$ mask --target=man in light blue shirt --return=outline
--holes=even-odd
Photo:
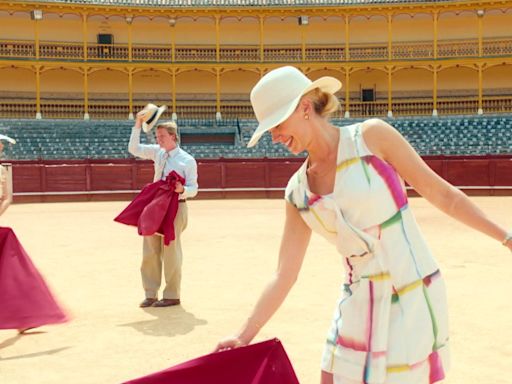
[[[165,307],[180,304],[180,293],[182,258],[182,250],[180,238],[187,225],[188,213],[186,199],[194,197],[198,192],[197,173],[197,163],[191,155],[179,147],[179,139],[176,122],[157,123],[156,134],[157,144],[152,145],[140,144],[140,134],[145,110],[137,114],[136,121],[131,133],[128,150],[132,155],[145,159],[151,159],[154,163],[154,181],[165,179],[170,172],[174,171],[185,179],[185,183],[176,182],[175,191],[179,193],[179,200],[178,209],[174,223],[175,240],[171,241],[169,245],[165,246],[163,236],[158,234],[143,237],[143,258],[141,268],[142,281],[146,299],[140,303],[140,307]],[[161,284],[162,268],[164,273],[165,285],[163,292],[162,299],[158,300],[158,292]]]

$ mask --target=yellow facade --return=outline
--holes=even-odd
[[[312,78],[329,75],[339,78],[345,85],[339,96],[344,108],[343,115],[353,117],[371,114],[381,116],[495,113],[512,113],[512,1],[476,1],[373,4],[297,7],[157,7],[98,6],[76,3],[13,1],[0,3],[0,117],[128,118],[148,101],[168,104],[170,111],[181,117],[252,117],[248,93],[263,73],[277,66],[288,64],[298,66]],[[34,11],[40,11],[41,19],[34,18]]]

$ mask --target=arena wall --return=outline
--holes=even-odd
[[[102,200],[129,200],[146,184],[152,181],[153,167],[150,161],[128,160],[78,160],[65,163],[54,161],[13,162],[13,186],[15,202],[71,201]],[[198,165],[200,192],[197,197],[201,199],[216,198],[281,198],[288,179],[301,164],[304,159],[220,159],[218,160],[199,160]],[[510,157],[443,157],[424,158],[428,165],[446,180],[473,195],[512,195],[512,161]],[[412,189],[409,194],[414,195]]]

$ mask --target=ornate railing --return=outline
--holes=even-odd
[[[170,47],[154,46],[137,46],[132,46],[132,61],[141,61],[145,62],[150,61],[155,61],[172,62],[172,50]]]
[[[349,61],[361,61],[384,60],[388,60],[388,50],[387,45],[381,45],[371,44],[373,45],[351,46],[349,49]]]
[[[0,40],[0,57],[7,58],[23,58],[32,59],[36,57],[36,47],[34,41],[12,41]]]
[[[83,119],[85,110],[84,104],[78,100],[51,100],[43,99],[41,103],[41,114],[43,118],[61,119]],[[100,100],[92,100],[88,105],[88,113],[91,119],[127,119],[130,112],[128,103],[118,101]],[[434,104],[432,99],[394,99],[391,108],[394,116],[427,116],[432,115]],[[438,115],[471,114],[476,114],[478,110],[478,97],[473,97],[438,98],[437,105]],[[176,112],[178,116],[188,118],[201,118],[212,119],[216,113],[216,101],[177,101]],[[36,114],[36,103],[32,101],[20,101],[0,100],[0,118],[34,118]],[[350,117],[369,117],[373,116],[384,117],[388,115],[388,101],[379,100],[374,102],[362,102],[358,100],[351,100],[349,106]],[[226,101],[221,104],[222,118],[254,118],[252,107],[248,101]],[[499,97],[485,97],[482,102],[483,112],[487,114],[512,114],[512,96],[501,96]],[[133,105],[133,113],[143,108],[146,102],[137,100]],[[334,117],[340,117],[344,116],[344,110],[340,110]],[[165,118],[170,117],[171,110],[167,110]],[[342,102],[343,109],[346,103]]]
[[[129,57],[129,50],[127,44],[90,44],[87,48],[88,60],[97,61],[127,61]],[[133,54],[133,48],[132,51]]]
[[[39,45],[39,60],[93,61],[110,62],[120,62],[139,61],[160,63],[209,62],[236,63],[262,62],[260,47],[255,45],[241,46],[221,46],[219,50],[219,58],[217,62],[217,51],[215,46],[190,46],[176,45],[174,52],[174,61],[171,45],[147,45],[133,44],[131,48],[131,58],[128,44],[87,44],[87,59],[84,55],[84,42],[76,43],[48,42],[43,41]],[[328,45],[307,45],[303,51],[302,46],[295,45],[277,46],[264,46],[263,51],[263,62],[324,62],[402,60],[434,59],[434,44],[430,41],[424,42],[396,42],[392,44],[390,59],[387,43],[365,44],[354,44],[349,47],[349,53],[347,57],[344,46]],[[438,42],[437,54],[438,58],[479,57],[479,45],[477,39],[467,40],[442,41]],[[31,41],[0,40],[0,59],[27,59],[32,60],[37,57],[35,43]],[[487,57],[512,55],[512,38],[508,39],[485,39],[482,45],[482,56]]]
[[[469,41],[452,41],[454,42],[438,44],[438,57],[442,58],[463,57],[475,57],[479,56],[479,50],[478,43],[473,42]]]
[[[83,51],[84,53],[83,45],[79,45],[70,43],[53,42],[49,43],[44,42],[40,43],[39,50],[39,55],[41,59],[54,59],[59,60],[61,59],[66,60],[79,58],[83,57]],[[35,47],[34,50],[35,53]]]
[[[261,60],[260,49],[258,46],[250,46],[248,47],[239,47],[227,48],[223,47],[220,51],[220,61],[225,62],[257,62]]]

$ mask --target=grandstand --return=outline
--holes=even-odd
[[[19,144],[6,148],[6,157],[13,160],[121,159],[132,158],[127,150],[128,140],[132,125],[131,121],[100,121],[54,120],[50,121],[32,120],[3,120],[0,124],[0,132],[15,138]],[[399,118],[386,120],[402,133],[421,155],[482,156],[512,154],[512,116],[496,116],[454,116],[435,118]],[[184,120],[179,122],[183,148],[199,159],[238,158],[282,158],[293,157],[284,146],[272,145],[270,135],[265,135],[255,148],[247,149],[246,145],[258,123],[253,119],[216,121],[212,120]],[[356,123],[362,119],[336,119],[332,122],[337,125],[344,125]],[[155,143],[153,133],[142,135],[142,143]]]
[[[19,144],[5,147],[5,160],[14,163],[14,188],[17,193],[79,192],[83,185],[88,193],[100,184],[105,189],[110,182],[132,192],[149,178],[148,164],[133,159],[126,149],[134,114],[149,102],[168,105],[164,118],[178,120],[183,147],[199,160],[201,185],[208,188],[280,189],[299,162],[284,147],[272,145],[267,134],[254,149],[244,147],[257,124],[249,102],[249,90],[265,72],[287,63],[298,67],[313,79],[326,75],[337,77],[345,84],[338,96],[343,109],[333,118],[334,125],[347,125],[372,117],[383,118],[397,128],[436,171],[457,185],[508,188],[512,145],[512,1],[330,0],[94,0],[16,0],[0,3],[0,21],[3,31],[0,41],[0,132],[15,137]],[[102,180],[82,180],[74,187],[64,187],[57,170],[70,164],[111,164],[117,168],[101,173]],[[123,167],[139,167],[128,176]],[[52,178],[46,179],[46,166],[51,166]],[[96,177],[94,171],[87,170],[84,177]],[[124,176],[133,179],[129,185],[121,181]],[[142,139],[149,143],[155,139],[150,135]],[[58,180],[54,186],[45,184],[50,180]],[[32,177],[44,180],[34,184]],[[252,179],[245,173],[255,172]],[[476,175],[468,181],[468,173]],[[443,165],[434,162],[442,158]]]

